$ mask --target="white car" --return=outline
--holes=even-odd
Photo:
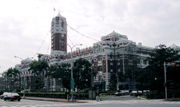
[[[1,96],[0,94],[0,98],[3,99],[6,94],[7,96],[8,92],[4,92]]]
[[[17,93],[4,92],[1,96],[2,100],[3,98],[5,102],[7,100],[13,101],[16,100],[20,101],[21,99],[20,95]]]

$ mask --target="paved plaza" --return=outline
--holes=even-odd
[[[102,102],[91,101],[87,103],[71,103],[61,102],[45,101],[29,100],[22,99],[20,102],[16,101],[10,102],[12,101],[6,101],[0,100],[0,107],[180,107],[180,102],[172,102],[160,100],[124,100],[108,101],[100,101]]]

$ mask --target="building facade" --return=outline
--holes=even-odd
[[[71,63],[71,64],[76,60],[80,58],[84,58],[88,60],[92,63],[92,69],[97,72],[97,75],[94,82],[96,83],[100,83],[104,84],[104,89],[108,90],[110,86],[110,82],[111,74],[116,73],[125,75],[126,74],[130,72],[133,74],[135,68],[143,68],[147,67],[149,63],[147,59],[149,55],[153,50],[153,48],[144,46],[140,43],[136,44],[136,43],[128,39],[129,38],[125,35],[120,34],[114,31],[108,35],[102,36],[101,41],[94,43],[93,46],[83,49],[82,49],[67,53],[67,26],[66,19],[62,16],[60,14],[58,15],[52,19],[51,28],[51,55],[44,55],[41,59],[48,61],[49,65],[65,63]],[[126,79],[122,81],[117,79],[117,87],[116,85],[117,91],[120,87],[122,90],[122,88],[132,90],[130,89],[135,89],[135,82],[133,79],[133,75],[131,79]],[[57,85],[53,85],[54,88]],[[57,89],[52,89],[55,90]]]
[[[122,35],[114,31],[113,32],[107,35],[103,36],[99,42],[93,44],[93,46],[88,48],[82,49],[67,53],[62,57],[55,57],[51,54],[48,59],[50,65],[56,64],[67,63],[72,63],[76,60],[80,58],[84,58],[88,60],[92,63],[92,69],[97,72],[97,75],[94,82],[96,83],[100,83],[104,84],[104,89],[107,90],[109,89],[109,85],[112,72],[113,73],[119,73],[126,74],[127,72],[131,72],[133,76],[133,70],[138,67],[139,68],[143,68],[147,67],[149,63],[148,62],[147,57],[148,59],[149,55],[153,50],[153,48],[144,46],[140,43],[136,44],[136,43],[130,40],[129,41],[127,35]],[[119,79],[116,87],[118,91],[120,88],[132,90],[135,89],[135,84],[136,84],[132,76],[132,80],[128,79],[121,81]]]
[[[20,80],[21,84],[20,82],[21,86],[21,89],[25,90],[29,90],[30,91],[32,87],[32,78],[33,76],[32,71],[29,70],[30,66],[30,65],[33,61],[34,60],[28,58],[23,60],[22,59],[21,64],[17,64],[15,67],[19,72],[20,70]]]
[[[125,35],[120,34],[114,31],[106,35],[101,37],[101,40],[95,43],[90,47],[82,49],[77,50],[72,52],[67,52],[67,23],[65,18],[59,14],[52,19],[51,26],[51,55],[41,55],[39,60],[43,60],[47,61],[50,66],[56,64],[68,63],[73,64],[77,59],[82,58],[86,59],[91,62],[93,71],[98,72],[94,80],[94,84],[102,84],[105,91],[111,88],[110,82],[112,78],[116,78],[117,83],[114,87],[118,90],[136,90],[136,86],[137,82],[136,82],[134,74],[136,70],[146,68],[149,64],[148,58],[149,58],[151,53],[153,52],[154,48],[148,47],[141,44],[143,43],[136,43],[131,40]],[[34,61],[30,59],[26,59],[21,61],[21,64],[19,64],[14,67],[20,71],[21,84],[23,84],[21,88],[23,89],[27,89],[31,90],[32,81],[32,77],[33,77],[32,73],[29,69],[29,65]],[[61,79],[50,78],[48,77],[44,79],[44,87],[46,91],[63,91],[65,90],[60,82],[61,82]],[[180,52],[180,46],[173,45],[169,46]],[[115,77],[112,77],[112,74],[115,74]]]
[[[67,52],[67,27],[66,18],[65,18],[59,14],[57,16],[52,19],[51,26],[51,55],[55,56],[59,55],[57,56],[65,55]]]

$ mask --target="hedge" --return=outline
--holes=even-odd
[[[25,95],[25,96],[32,97],[39,97],[54,98],[61,98],[66,99],[67,97],[67,93],[63,92],[27,92],[29,93],[25,93]],[[88,94],[86,93],[73,93],[74,97],[77,99],[88,99]],[[22,97],[24,94],[24,93],[19,93]]]

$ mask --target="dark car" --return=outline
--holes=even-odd
[[[13,101],[15,100],[20,101],[21,99],[20,95],[17,93],[7,93],[6,91],[5,95],[3,92],[3,97],[4,101],[8,100]]]

